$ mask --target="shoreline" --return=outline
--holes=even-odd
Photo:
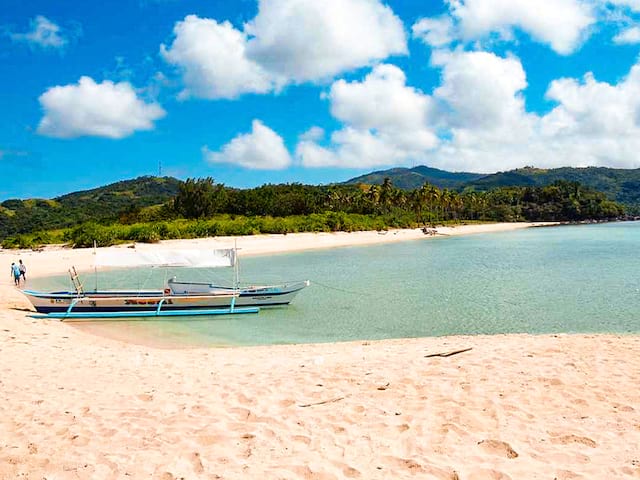
[[[437,227],[437,235],[425,235],[421,228],[411,229],[398,229],[381,232],[376,231],[295,233],[287,234],[271,234],[247,236],[213,237],[190,239],[164,240],[153,244],[135,243],[136,248],[142,250],[169,249],[211,249],[232,248],[237,244],[239,256],[249,256],[288,253],[319,249],[375,245],[405,241],[413,241],[454,236],[513,231],[527,228],[559,226],[558,222],[522,222],[520,223],[498,223],[461,225],[453,227]],[[59,245],[46,246],[41,250],[10,250],[0,249],[0,263],[8,266],[22,258],[28,269],[27,278],[45,276],[65,273],[74,265],[78,271],[86,271],[93,268],[93,248],[83,248],[75,249]],[[118,249],[125,248],[134,244],[129,243],[108,247],[99,247],[98,250]]]

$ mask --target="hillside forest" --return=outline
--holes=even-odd
[[[298,184],[264,185],[256,188],[238,189],[219,184],[209,177],[182,181],[169,177],[141,177],[92,190],[74,193],[53,199],[8,200],[0,204],[0,240],[4,248],[29,248],[48,243],[66,243],[76,247],[103,246],[121,242],[154,242],[165,239],[269,233],[283,234],[297,232],[380,230],[473,222],[576,221],[614,219],[624,215],[624,207],[608,198],[602,193],[575,182],[560,180],[545,186],[521,186],[499,187],[483,191],[440,188],[427,182],[414,189],[396,188],[388,177],[379,184],[343,184],[320,186]]]

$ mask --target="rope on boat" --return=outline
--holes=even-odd
[[[373,294],[365,292],[361,292],[343,289],[335,287],[313,280],[311,283],[313,285],[317,285],[328,289],[350,294],[355,295],[372,296]]]

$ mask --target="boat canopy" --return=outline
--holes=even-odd
[[[236,259],[236,253],[234,249],[193,250],[151,250],[122,248],[118,249],[98,250],[95,254],[95,265],[102,267],[200,267],[204,268],[225,267],[231,267],[235,265]]]

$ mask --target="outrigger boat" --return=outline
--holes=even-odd
[[[47,293],[28,290],[23,291],[39,314],[31,316],[38,318],[57,318],[63,320],[95,318],[117,318],[229,314],[258,313],[259,307],[236,306],[236,301],[241,294],[237,291],[221,291],[198,293],[173,293],[169,287],[162,290],[99,290],[96,283],[95,290],[86,292],[74,267],[70,273],[75,291],[63,291]],[[125,250],[100,255],[96,254],[96,271],[98,266],[120,267],[124,266],[209,267],[233,266],[235,262],[235,250],[209,251],[210,256],[198,251],[144,252]]]
[[[260,307],[287,305],[304,288],[311,284],[308,280],[275,285],[251,286],[239,286],[237,252],[235,248],[205,252],[194,250],[184,251],[157,251],[121,250],[96,253],[96,285],[94,291],[85,291],[76,271],[72,267],[70,274],[75,291],[62,291],[46,293],[28,290],[23,291],[39,314],[34,317],[58,318],[64,320],[94,318],[114,318],[257,313]],[[151,267],[235,267],[235,286],[231,287],[202,282],[189,282],[177,281],[175,277],[169,280],[163,290],[99,290],[97,284],[97,266],[120,267],[146,266]]]

